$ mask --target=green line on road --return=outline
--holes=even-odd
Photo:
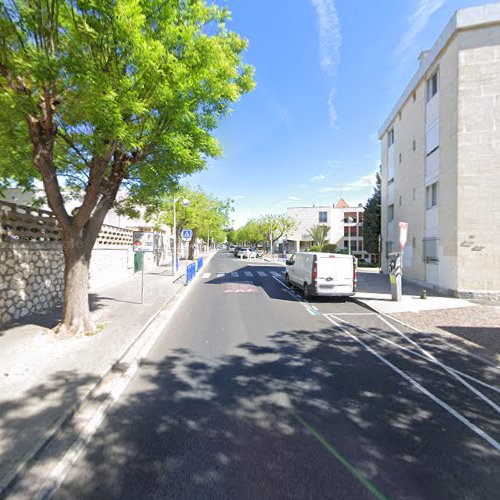
[[[340,453],[336,448],[332,445],[317,431],[309,424],[296,412],[292,412],[292,415],[316,438],[343,466],[347,468],[352,475],[356,478],[379,500],[388,500],[388,498],[382,493],[355,467],[345,458]]]

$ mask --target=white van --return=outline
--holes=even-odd
[[[345,297],[354,295],[356,290],[357,282],[356,260],[352,255],[316,252],[301,252],[292,255],[286,262],[286,273],[285,278],[287,286],[296,286],[303,289],[305,299],[312,295],[322,296]]]

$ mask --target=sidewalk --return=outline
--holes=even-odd
[[[403,296],[401,301],[397,302],[391,300],[390,284],[388,275],[380,274],[374,270],[360,268],[358,272],[358,290],[355,296],[355,300],[380,313],[385,314],[415,329],[428,334],[438,335],[443,340],[488,360],[496,365],[500,365],[500,304],[496,302],[480,302],[448,297],[443,296],[431,290],[427,290],[427,299],[420,299],[421,287],[403,281]]]
[[[100,327],[95,335],[79,338],[60,340],[49,329],[56,325],[61,313],[60,308],[26,318],[23,322],[7,327],[0,332],[0,494],[16,473],[45,443],[69,414],[79,405],[102,378],[143,332],[154,317],[185,287],[184,273],[187,262],[181,261],[179,271],[175,278],[171,274],[171,267],[160,267],[144,272],[144,303],[141,305],[141,273],[90,295],[91,314]]]

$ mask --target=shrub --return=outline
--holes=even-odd
[[[314,245],[313,245],[306,251],[311,252],[316,252],[320,251],[318,246]]]
[[[326,243],[321,246],[321,252],[330,253],[339,253],[339,250],[336,244]]]

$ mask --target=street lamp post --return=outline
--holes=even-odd
[[[177,246],[176,223],[176,203],[182,198],[178,197],[174,197],[173,206],[173,241],[172,264],[172,273],[174,276],[176,271],[177,251]],[[185,207],[189,206],[190,202],[187,198],[183,198],[182,203]]]
[[[351,228],[350,224],[353,222],[353,218],[352,217],[348,217],[347,222],[348,220],[348,254],[351,255]]]

